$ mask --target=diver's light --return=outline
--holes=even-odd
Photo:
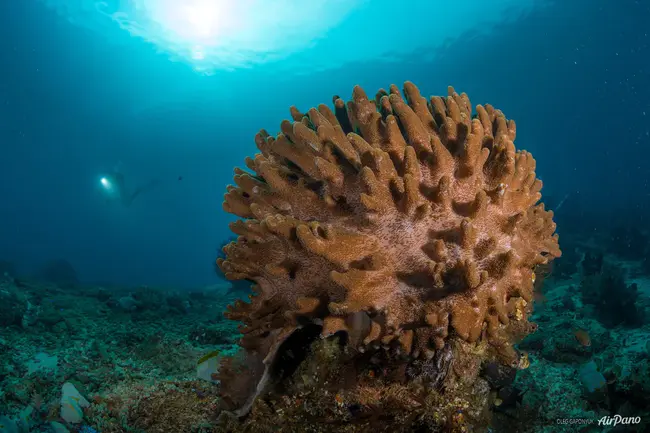
[[[111,187],[111,185],[109,181],[106,177],[102,177],[100,181],[103,187],[107,189],[110,189]]]

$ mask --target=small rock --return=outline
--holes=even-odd
[[[79,392],[72,383],[66,382],[63,386],[62,390],[61,407],[60,417],[69,423],[74,424],[81,422],[83,419],[83,408],[91,406],[90,404]]]

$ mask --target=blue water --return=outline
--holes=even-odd
[[[249,12],[222,12],[240,20],[219,33],[215,22],[201,22],[201,3],[195,2],[194,18],[184,18],[171,2],[108,2],[49,0],[2,1],[0,105],[0,258],[11,260],[27,275],[50,259],[62,258],[70,262],[83,282],[126,285],[199,286],[217,281],[212,260],[229,233],[226,222],[233,220],[221,210],[222,196],[235,168],[256,151],[253,136],[261,127],[275,133],[293,103],[303,111],[338,94],[349,99],[353,85],[360,84],[371,94],[381,87],[411,79],[426,94],[446,94],[447,85],[468,93],[473,103],[492,103],[518,122],[517,146],[533,152],[550,206],[568,197],[557,217],[560,234],[576,226],[597,231],[615,219],[633,219],[647,226],[650,209],[650,30],[650,2],[637,0],[503,1],[479,2],[414,1],[406,3],[384,1],[278,2],[273,7],[253,1]],[[99,180],[119,164],[130,189],[155,180],[158,186],[140,195],[129,208],[108,200]]]

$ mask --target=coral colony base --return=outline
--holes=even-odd
[[[225,195],[224,210],[243,218],[230,226],[238,238],[224,248],[227,257],[217,263],[228,279],[254,281],[250,302],[238,301],[228,308],[227,318],[242,322],[241,354],[224,358],[217,376],[221,383],[222,427],[227,431],[438,431],[480,431],[487,427],[496,397],[501,405],[522,400],[517,390],[504,386],[517,370],[528,366],[527,356],[512,345],[537,328],[527,320],[531,311],[536,268],[560,256],[553,215],[540,204],[542,182],[535,176],[535,160],[528,152],[515,150],[516,124],[490,105],[477,105],[475,117],[468,97],[449,88],[448,97],[423,98],[415,85],[407,81],[402,94],[394,85],[371,100],[359,86],[354,88],[352,102],[334,96],[334,112],[322,104],[304,114],[291,107],[292,121],[281,122],[281,133],[274,137],[263,130],[255,137],[260,153],[245,162],[250,171],[236,169],[235,183]],[[502,388],[506,391],[497,397],[491,391]]]

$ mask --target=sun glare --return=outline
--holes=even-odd
[[[151,20],[164,31],[168,32],[180,42],[213,46],[219,45],[221,36],[229,32],[236,32],[240,26],[237,19],[244,12],[241,7],[246,6],[247,0],[236,2],[229,0],[187,0],[183,2],[164,0],[150,0],[144,2],[146,12]]]
[[[415,0],[400,7],[392,0],[237,0],[39,0],[56,10],[74,24],[87,27],[105,34],[108,39],[117,39],[114,32],[124,31],[151,44],[174,61],[184,62],[203,74],[210,74],[220,70],[234,70],[263,64],[284,67],[293,72],[334,67],[350,62],[392,58],[386,53],[402,53],[426,49],[432,53],[436,45],[470,30],[491,28],[484,23],[496,23],[551,0],[466,0],[461,8],[445,0]],[[412,16],[420,17],[435,16],[438,24],[431,28],[425,19],[421,25],[412,25]],[[391,37],[383,37],[384,33],[376,34],[377,25],[390,27]],[[297,53],[294,61],[288,60]]]
[[[188,22],[195,30],[200,38],[208,38],[218,33],[219,18],[232,19],[232,17],[227,17],[227,11],[219,10],[217,6],[204,1],[194,6],[187,6],[184,8],[186,17]]]
[[[325,35],[329,29],[337,25],[350,13],[369,0],[312,0],[308,5],[299,0],[131,0],[122,4],[118,12],[110,11],[105,13],[136,37],[142,37],[180,60],[188,61],[197,71],[208,72],[217,69],[231,69],[271,60],[283,58],[309,46],[313,41]]]

